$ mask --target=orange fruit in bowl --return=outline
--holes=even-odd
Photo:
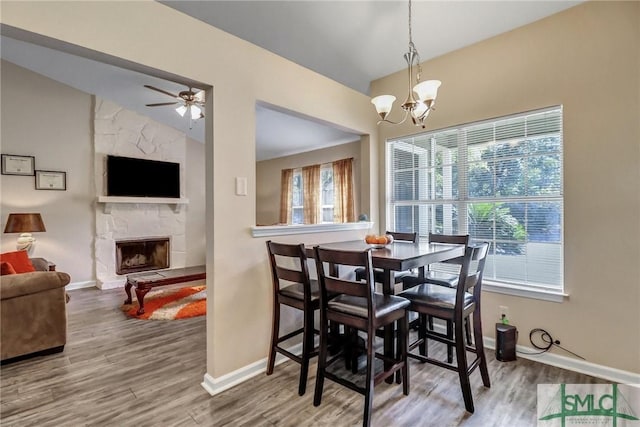
[[[387,240],[386,236],[385,236],[381,235],[383,236],[378,236],[377,239],[376,243],[379,244],[386,245],[388,243]]]

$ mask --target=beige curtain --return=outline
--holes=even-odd
[[[333,169],[334,193],[334,222],[338,223],[355,222],[353,186],[353,158],[349,158],[336,161],[332,163]]]
[[[292,178],[293,174],[293,169],[283,169],[281,175],[281,189],[280,212],[280,218],[279,222],[282,224],[290,224],[292,217],[292,194],[293,182]]]
[[[317,224],[319,221],[319,205],[320,173],[321,165],[313,165],[302,168],[303,191],[304,223],[307,224]]]

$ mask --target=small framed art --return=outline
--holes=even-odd
[[[33,156],[12,155],[8,154],[1,154],[1,173],[4,175],[16,175],[33,176],[35,169],[35,157]]]
[[[35,188],[38,190],[66,190],[66,172],[60,171],[53,171],[35,170]]]

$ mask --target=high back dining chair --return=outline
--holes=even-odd
[[[417,240],[417,232],[410,233],[406,232],[394,232],[386,231],[385,235],[386,234],[393,236],[394,241],[406,242],[415,243]],[[411,273],[408,271],[398,271],[394,273],[395,283],[399,283],[403,281],[403,278]],[[383,276],[384,272],[380,269],[374,269],[374,279],[376,283],[383,283]],[[365,280],[366,274],[365,269],[361,267],[355,270],[356,276],[356,280],[360,281]]]
[[[305,392],[310,358],[318,354],[318,349],[314,347],[314,316],[314,312],[319,309],[320,305],[319,293],[317,281],[310,281],[304,244],[283,244],[267,241],[266,243],[269,255],[273,288],[273,318],[271,340],[267,369],[267,375],[272,375],[274,367],[276,351],[301,364],[298,394],[302,396]],[[280,337],[280,313],[281,305],[285,305],[303,311],[303,327]],[[283,348],[280,343],[302,333],[302,354],[298,356]]]
[[[484,350],[481,320],[481,289],[484,267],[489,247],[488,243],[484,242],[473,246],[467,246],[462,261],[457,287],[451,288],[428,283],[420,284],[398,294],[411,301],[409,310],[420,313],[421,319],[417,340],[409,346],[410,351],[420,345],[420,354],[409,353],[410,357],[458,372],[466,410],[473,414],[474,408],[469,377],[475,368],[479,367],[484,387],[490,387],[490,382]],[[449,364],[426,356],[426,339],[436,340],[455,347],[456,353],[456,364]],[[452,322],[454,329],[453,336],[426,329],[426,315]],[[466,335],[463,331],[463,325],[471,317],[473,324],[474,346],[467,342]],[[477,357],[469,364],[467,360],[466,351],[474,352]],[[476,267],[471,271],[472,260],[476,262]]]
[[[420,268],[417,275],[407,275],[402,278],[403,284],[403,290],[405,290],[422,283],[429,283],[454,288],[457,286],[459,274],[434,269],[430,266]],[[468,245],[469,239],[469,235],[450,235],[429,233],[429,242],[434,243]],[[457,257],[443,262],[442,264],[457,265],[459,270],[459,266],[461,266],[463,257]],[[450,364],[453,359],[453,347],[449,346],[447,352],[447,360]],[[450,321],[446,321],[447,334],[451,337],[453,333],[452,324]],[[471,335],[469,325],[465,322],[465,329],[470,341]],[[429,316],[427,320],[430,329],[433,329],[433,319]],[[411,324],[414,325],[415,321]]]
[[[363,426],[369,426],[375,385],[401,371],[404,396],[409,394],[409,381],[407,361],[407,346],[408,332],[406,308],[409,304],[408,300],[392,295],[385,295],[375,292],[371,253],[371,249],[364,251],[342,251],[314,247],[320,290],[320,347],[314,399],[314,406],[320,406],[324,381],[327,378],[364,395],[365,399],[363,422]],[[327,367],[340,358],[340,352],[327,361],[329,341],[328,331],[329,322],[334,322],[350,328],[366,332],[366,378],[364,387],[359,386],[356,382],[328,371]],[[374,343],[377,329],[398,323],[397,345],[398,351],[395,356],[384,357],[375,353]],[[365,268],[365,283],[335,276],[335,269],[325,269],[325,263],[332,265],[341,265]],[[386,363],[382,372],[374,375],[374,357],[382,358]]]

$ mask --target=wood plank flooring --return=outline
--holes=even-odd
[[[278,366],[272,376],[260,375],[212,398],[200,385],[206,368],[204,317],[177,321],[145,321],[127,318],[119,309],[125,297],[123,290],[82,289],[70,292],[71,300],[68,305],[68,342],[63,353],[35,358],[0,367],[0,426],[187,426],[360,426],[364,400],[362,396],[326,380],[321,407],[312,406],[316,363],[311,366],[306,394],[300,398],[297,394],[298,365],[290,361]],[[376,387],[373,414],[373,426],[534,426],[536,410],[536,383],[582,383],[605,382],[594,378],[522,359],[515,362],[502,363],[495,360],[493,352],[487,351],[492,386],[489,390],[483,387],[478,372],[473,372],[472,383],[476,413],[468,414],[465,410],[456,373],[414,361],[410,362],[411,389],[408,398],[402,395],[401,386],[382,384]]]

